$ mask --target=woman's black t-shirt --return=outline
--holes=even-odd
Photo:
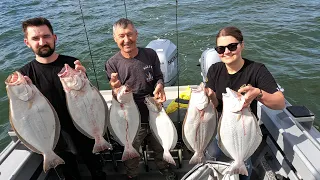
[[[258,63],[244,58],[245,62],[243,66],[237,73],[233,74],[229,74],[224,63],[220,62],[213,64],[209,69],[207,75],[207,82],[206,87],[208,87],[215,91],[219,104],[217,108],[217,112],[222,112],[223,105],[222,100],[222,93],[226,93],[226,86],[236,91],[238,91],[241,86],[245,84],[250,84],[254,87],[259,88],[271,94],[279,90],[276,82],[272,75],[262,63]],[[253,113],[257,116],[257,102],[255,99],[250,106]]]

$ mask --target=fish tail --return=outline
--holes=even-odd
[[[107,150],[105,149],[111,150],[113,149],[111,144],[108,142],[101,136],[100,138],[96,138],[95,141],[95,142],[92,153],[94,153],[94,154],[102,151]]]
[[[176,166],[176,164],[171,154],[168,150],[165,150],[163,153],[163,160],[165,160],[167,162]]]
[[[60,164],[65,164],[64,160],[57,155],[52,151],[53,152],[48,153],[43,155],[44,159],[43,164],[43,168],[44,172],[47,172],[49,169],[54,168]]]
[[[241,162],[234,162],[230,167],[230,174],[239,174],[248,176],[248,172],[246,167],[244,163],[244,161],[239,161]]]
[[[132,145],[128,147],[128,146],[125,147],[122,157],[122,161],[124,161],[138,157],[140,157],[140,154],[135,150],[137,149],[134,149]]]
[[[201,153],[195,152],[191,159],[190,158],[189,164],[198,164],[203,162],[204,161],[204,157],[203,153]]]

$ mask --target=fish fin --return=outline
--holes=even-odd
[[[248,172],[246,167],[244,163],[244,161],[240,161],[242,162],[235,162],[231,164],[230,169],[230,174],[239,174],[248,176]]]
[[[43,154],[44,159],[43,164],[43,168],[44,172],[47,172],[49,169],[57,167],[60,164],[65,164],[64,160],[57,155],[52,151],[52,152],[45,154]]]
[[[134,146],[128,146],[130,147],[125,147],[122,157],[122,161],[124,161],[138,157],[140,157],[140,154],[136,151],[137,150],[132,147]]]
[[[111,150],[113,149],[112,145],[108,142],[101,136],[100,138],[96,138],[95,141],[95,142],[92,153],[96,154],[96,153],[106,150],[106,149]],[[98,139],[100,140],[97,140]]]
[[[195,152],[191,159],[190,158],[189,164],[198,164],[204,162],[204,157],[203,153],[201,153]]]
[[[167,162],[176,166],[176,164],[172,156],[168,150],[165,150],[163,153],[163,160],[165,160]]]

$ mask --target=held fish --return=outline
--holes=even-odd
[[[177,135],[177,131],[173,123],[165,111],[161,104],[158,104],[154,98],[154,97],[147,96],[146,98],[145,96],[145,103],[147,106],[149,110],[149,122],[150,128],[153,134],[162,146],[164,150],[163,155],[163,159],[169,163],[176,165],[176,164],[169,150],[173,149],[176,145],[178,137]]]
[[[192,158],[190,159],[189,164],[195,164],[203,162],[205,160],[204,155],[204,151],[207,146],[216,133],[217,116],[217,112],[213,105],[210,101],[204,90],[204,85],[202,82],[197,88],[192,90],[186,116],[183,125],[183,138],[184,142],[188,148],[190,150],[195,152]]]
[[[135,104],[132,91],[125,85],[120,87],[116,96],[112,98],[112,103],[110,111],[110,118],[108,122],[108,126],[111,133],[122,146],[124,146],[124,151],[122,157],[122,161],[125,161],[140,156],[136,149],[132,145],[133,142],[139,130],[140,126],[140,114],[136,104]]]
[[[50,168],[54,168],[60,164],[64,164],[64,161],[57,155],[53,151],[58,141],[60,133],[60,126],[59,119],[55,110],[49,102],[36,87],[29,78],[25,77],[18,71],[10,75],[5,81],[9,102],[10,113],[9,111],[10,123],[18,137],[24,144],[26,147],[35,152],[43,155],[44,159],[43,164],[43,169],[46,173]]]
[[[92,153],[97,153],[107,149],[112,149],[111,144],[106,141],[103,137],[105,133],[106,121],[108,118],[108,107],[103,97],[100,93],[90,82],[87,78],[84,72],[78,71],[65,64],[65,67],[60,71],[58,75],[63,86],[66,96],[68,109],[71,116],[74,124],[77,129],[83,134],[90,138],[96,140],[93,148]]]
[[[248,173],[244,161],[248,159],[255,151],[258,147],[262,140],[262,134],[255,115],[251,112],[250,108],[242,108],[245,101],[244,96],[234,91],[229,88],[226,88],[226,93],[223,93],[223,110],[221,118],[219,124],[218,128],[219,138],[219,146],[225,155],[233,159],[234,161],[230,167],[229,174],[237,174],[248,175]]]

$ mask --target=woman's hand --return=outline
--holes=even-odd
[[[213,104],[215,108],[218,106],[218,101],[216,97],[216,94],[211,88],[207,87],[206,89],[205,87],[205,92]]]
[[[260,89],[254,87],[250,85],[246,85],[248,86],[241,87],[238,91],[239,93],[244,94],[245,102],[243,106],[243,108],[245,108],[249,107],[253,100],[255,100],[255,99],[260,93]]]

